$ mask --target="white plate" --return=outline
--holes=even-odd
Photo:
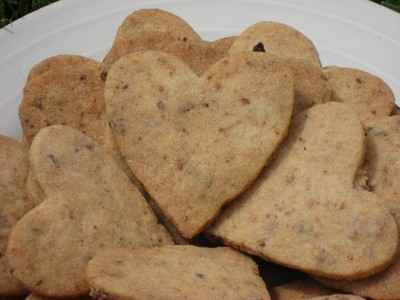
[[[331,1],[309,0],[153,0],[63,0],[35,12],[19,20],[0,31],[0,133],[15,136],[20,136],[20,129],[17,110],[26,76],[32,65],[49,56],[62,53],[79,54],[101,59],[111,46],[117,27],[126,16],[134,10],[142,8],[162,8],[183,17],[206,39],[215,39],[222,36],[238,34],[249,25],[261,20],[273,20],[283,22],[298,28],[313,40],[319,50],[323,64],[357,67],[373,73],[383,78],[391,87],[400,102],[400,15],[366,0],[341,0]]]

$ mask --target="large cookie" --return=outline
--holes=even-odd
[[[335,279],[354,279],[368,276],[383,270],[392,262],[397,251],[398,237],[397,225],[390,214],[380,203],[374,194],[354,189],[353,184],[356,173],[363,160],[365,141],[364,131],[356,113],[344,104],[333,102],[316,106],[298,115],[293,121],[287,142],[281,149],[276,159],[262,175],[254,186],[236,203],[225,212],[211,232],[224,240],[228,244],[286,266],[305,271],[312,274]]]
[[[316,282],[310,279],[305,279],[301,280],[294,281],[280,286],[275,287],[271,289],[271,296],[273,300],[299,300],[328,295],[333,293],[329,289],[325,288]]]
[[[385,205],[390,209],[398,224],[400,224],[400,187],[398,183],[398,178],[400,178],[400,158],[399,154],[400,144],[400,116],[392,116],[368,122],[367,135],[367,139],[368,145],[367,149],[366,164],[368,168],[368,185],[372,192],[385,201]],[[385,300],[397,300],[400,296],[400,257],[397,257],[393,265],[384,272],[368,278],[361,280],[349,282],[345,281],[334,281],[322,280],[323,283],[338,289],[374,299]]]
[[[309,53],[300,46],[309,42],[307,38],[298,33],[293,29],[285,25],[269,22],[262,22],[252,26],[241,34],[235,41],[230,49],[230,53],[246,51],[256,51],[270,56],[273,55],[281,59],[292,69],[294,76],[294,86],[295,96],[294,115],[299,112],[316,104],[321,104],[330,101],[332,97],[332,92],[327,78],[324,74],[318,63],[312,63],[308,57]],[[311,53],[317,57],[317,51],[312,47]],[[288,51],[281,50],[280,47],[288,48]],[[281,32],[279,33],[273,34],[274,31]],[[289,50],[295,53],[288,53]]]
[[[8,248],[8,259],[16,277],[34,293],[50,297],[70,297],[88,294],[89,289],[84,278],[84,270],[88,262],[98,250],[110,247],[122,247],[130,249],[138,247],[149,247],[170,244],[171,240],[165,229],[160,225],[142,196],[118,167],[114,161],[109,159],[102,148],[91,139],[78,131],[69,127],[57,125],[42,129],[34,140],[30,150],[30,163],[35,177],[47,198],[38,206],[23,217],[16,225],[11,233]]]
[[[169,246],[160,248],[146,249],[138,249],[133,251],[121,250],[108,250],[97,255],[89,264],[87,270],[87,279],[94,295],[102,295],[114,299],[151,299],[155,300],[168,299],[180,300],[187,299],[195,300],[212,299],[227,299],[231,300],[248,299],[266,300],[270,299],[264,283],[258,273],[257,265],[249,258],[229,248],[202,248],[191,246]]]
[[[184,237],[191,238],[201,231],[213,220],[223,205],[235,198],[256,178],[272,153],[286,135],[291,117],[293,104],[293,82],[290,70],[273,59],[267,60],[260,54],[243,52],[226,58],[216,64],[200,78],[186,65],[176,57],[161,52],[149,51],[125,56],[112,66],[107,78],[106,89],[107,116],[119,149],[126,162],[167,217],[178,229]]]
[[[43,128],[52,125],[67,125],[77,129],[95,139],[97,142],[102,143],[105,129],[104,114],[104,82],[102,78],[103,69],[101,64],[91,59],[77,56],[72,56],[64,55],[50,58],[41,63],[32,70],[28,80],[24,89],[23,99],[19,109],[19,115],[25,138],[29,145],[32,141],[33,137]]]
[[[139,51],[154,50],[162,51],[177,56],[190,66],[195,73],[199,75],[203,73],[212,65],[226,55],[235,37],[219,39],[214,42],[203,41],[197,33],[182,19],[172,14],[162,10],[156,9],[144,9],[136,11],[127,17],[119,28],[112,48],[103,61],[107,69],[121,57],[130,53]]]
[[[361,70],[338,67],[328,67],[324,69],[325,76],[326,75],[333,90],[333,96],[335,100],[348,104],[358,113],[361,120],[366,125],[371,120],[390,115],[395,107],[395,102],[394,95],[389,86],[381,79],[373,75]]]
[[[25,192],[25,184],[28,174],[28,158],[27,151],[22,144],[10,138],[0,135],[0,226],[0,295],[12,296],[24,294],[25,290],[18,280],[12,276],[12,271],[7,261],[5,254],[7,246],[9,235],[15,223],[27,212],[31,209],[34,205],[27,196]]]
[[[273,22],[259,22],[247,28],[239,37],[230,48],[229,52],[246,51],[253,51],[266,52],[282,58],[287,58],[304,60],[315,66],[320,67],[321,65],[319,58],[319,55],[312,41],[303,34],[292,27],[281,23]]]

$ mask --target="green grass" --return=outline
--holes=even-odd
[[[58,0],[0,0],[0,28],[32,11],[49,4]],[[400,12],[400,0],[370,0],[377,3],[378,3],[394,10]]]

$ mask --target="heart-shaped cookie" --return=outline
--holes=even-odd
[[[369,189],[384,201],[384,203],[392,213],[398,225],[400,222],[400,188],[398,184],[398,179],[400,176],[400,158],[399,154],[400,144],[400,116],[393,116],[369,121],[367,131],[367,145],[366,161],[368,180],[367,184]],[[337,289],[374,299],[390,300],[398,300],[400,293],[400,257],[397,257],[395,261],[388,269],[383,272],[362,280],[352,281],[332,281],[319,279],[326,285],[331,286]]]
[[[352,109],[358,113],[361,120],[365,126],[368,126],[368,122],[391,114],[395,107],[395,100],[394,95],[391,89],[383,80],[376,76],[361,70],[339,67],[324,67],[324,73],[328,80],[333,92],[333,98],[337,101],[345,103],[352,107]]]
[[[283,24],[272,22],[260,22],[250,27],[238,36],[230,48],[229,53],[233,53],[245,51],[254,51],[278,57],[284,61],[292,70],[294,75],[294,87],[295,95],[294,114],[295,114],[316,104],[321,104],[332,100],[332,92],[328,80],[320,66],[317,52],[311,41],[302,34],[289,26]]]
[[[155,51],[149,51],[125,56],[112,66],[106,82],[106,104],[107,116],[119,149],[124,159],[167,217],[186,238],[191,238],[205,228],[219,212],[222,206],[236,197],[256,178],[272,153],[286,135],[293,109],[293,80],[290,70],[275,60],[266,60],[263,55],[255,53],[241,53],[225,58],[216,64],[200,78],[186,65],[175,56]]]
[[[84,295],[90,292],[84,277],[85,266],[98,250],[110,247],[122,247],[130,249],[171,244],[171,239],[164,228],[158,223],[150,208],[142,196],[118,167],[114,161],[109,159],[102,148],[91,139],[74,129],[64,126],[51,126],[40,131],[33,141],[30,151],[30,162],[34,175],[46,197],[42,203],[23,217],[16,225],[11,233],[8,246],[7,257],[14,271],[14,275],[31,291],[49,297],[70,297]]]
[[[213,64],[225,56],[235,38],[231,37],[220,39],[213,42],[203,41],[197,33],[182,19],[172,14],[162,10],[156,9],[142,9],[134,12],[125,19],[119,28],[112,48],[103,61],[107,69],[121,57],[130,53],[139,51],[154,50],[166,52],[177,56],[190,66],[195,73],[199,75],[203,73]]]
[[[20,143],[10,138],[0,135],[0,227],[0,296],[13,296],[22,295],[26,292],[23,286],[12,274],[12,271],[6,258],[5,254],[8,242],[9,235],[13,227],[24,214],[34,207],[34,203],[27,196],[25,192],[25,184],[28,174],[28,167],[29,163],[27,149]]]
[[[249,27],[241,33],[239,37],[231,47],[229,51],[230,53],[240,51],[253,51],[264,52],[275,55],[282,58],[298,59],[306,61],[319,68],[321,65],[318,52],[312,41],[303,34],[294,28],[285,24],[274,22],[263,22],[259,22]]]
[[[89,284],[93,289],[93,295],[107,295],[112,299],[149,299],[158,300],[171,299],[180,300],[189,299],[193,300],[216,299],[240,300],[245,299],[270,300],[268,292],[262,279],[259,275],[257,266],[250,258],[227,247],[209,248],[203,248],[191,246],[167,246],[150,249],[138,249],[133,251],[121,250],[108,250],[99,254],[89,263],[86,274]]]
[[[77,129],[87,134],[98,142],[103,144],[103,138],[105,129],[104,114],[104,78],[102,78],[103,70],[101,64],[91,59],[79,56],[69,55],[62,55],[50,58],[40,63],[32,69],[25,87],[21,104],[19,110],[19,115],[26,142],[30,144],[35,135],[44,127],[52,125],[67,125]]]
[[[221,238],[228,244],[272,261],[316,275],[336,279],[353,279],[365,277],[383,270],[392,262],[397,252],[398,238],[398,229],[394,219],[374,194],[357,190],[353,186],[356,173],[362,163],[365,149],[365,138],[362,126],[356,113],[349,107],[341,103],[332,102],[315,106],[298,115],[292,123],[287,142],[281,149],[276,159],[240,201],[233,204],[221,217],[210,233]]]

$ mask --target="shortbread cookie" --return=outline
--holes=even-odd
[[[30,144],[34,136],[43,128],[52,125],[67,125],[77,129],[95,139],[97,142],[102,143],[105,128],[104,115],[104,82],[102,78],[102,67],[100,63],[88,58],[64,55],[48,59],[41,65],[34,68],[24,89],[23,99],[19,111],[20,119],[26,141]],[[80,61],[80,63],[70,63],[70,61]]]
[[[216,64],[200,78],[186,65],[176,57],[160,52],[148,51],[125,56],[113,65],[108,75],[106,89],[107,116],[117,145],[127,164],[167,217],[185,238],[191,238],[202,231],[219,212],[222,206],[236,197],[254,181],[275,149],[286,135],[292,113],[293,103],[293,79],[289,69],[273,59],[267,60],[258,54],[244,52],[227,57]]]
[[[109,159],[102,148],[91,139],[78,131],[69,127],[57,125],[42,129],[34,140],[30,150],[30,163],[36,179],[47,197],[44,202],[24,216],[17,224],[11,233],[8,248],[8,259],[16,277],[32,292],[49,297],[73,297],[87,294],[89,289],[84,277],[84,270],[88,262],[98,250],[111,247],[121,247],[130,249],[171,244],[171,239],[164,228],[160,225],[142,196],[116,164],[113,160]]]
[[[367,176],[369,189],[384,201],[386,206],[390,209],[398,224],[400,224],[400,187],[398,183],[398,178],[400,178],[400,157],[399,153],[400,145],[400,116],[391,116],[368,122],[367,139],[368,145],[367,150],[366,163],[368,172]],[[322,280],[323,283],[329,286],[373,299],[386,300],[398,300],[400,293],[400,257],[397,257],[395,261],[386,271],[365,279],[351,282],[345,281],[334,281]]]
[[[295,300],[310,299],[310,298],[332,294],[332,291],[326,288],[314,281],[310,279],[305,279],[301,280],[294,281],[280,286],[275,287],[271,289],[271,296],[273,300]]]
[[[270,299],[264,283],[258,273],[257,265],[249,258],[229,248],[203,248],[191,246],[168,246],[159,248],[147,249],[138,249],[133,251],[121,250],[108,250],[97,255],[89,264],[87,271],[87,279],[94,295],[105,295],[113,299],[152,299],[157,300],[172,299],[176,300],[183,299],[199,300],[208,299],[227,299],[231,300],[248,299]]]
[[[298,115],[293,121],[287,142],[280,150],[275,161],[267,169],[252,188],[242,196],[241,201],[236,203],[225,212],[215,227],[211,229],[211,233],[223,239],[225,243],[280,264],[307,272],[312,274],[335,279],[353,279],[365,277],[383,270],[392,262],[397,252],[398,233],[396,222],[374,194],[354,189],[353,184],[355,176],[363,160],[365,148],[365,135],[357,114],[344,104],[333,102],[316,106]]]
[[[15,296],[24,294],[25,290],[18,280],[12,275],[12,270],[7,261],[5,254],[9,235],[12,228],[25,213],[32,209],[34,205],[27,196],[25,192],[25,184],[28,174],[28,157],[26,148],[20,143],[10,138],[0,135],[0,226],[0,296]]]
[[[291,58],[304,60],[318,67],[321,66],[318,53],[312,41],[302,33],[290,26],[281,23],[273,22],[260,22],[251,26],[241,33],[239,37],[230,48],[229,52],[246,51],[253,51],[264,52],[275,55],[282,58]]]
[[[371,74],[360,70],[340,67],[328,67],[324,69],[325,76],[326,75],[333,90],[333,96],[335,100],[348,104],[358,113],[360,118],[365,125],[371,120],[390,115],[395,107],[395,101],[393,92],[387,84],[381,79]]]
[[[195,73],[199,75],[203,73],[213,64],[225,56],[234,40],[234,37],[229,37],[211,42],[203,41],[197,33],[182,19],[172,14],[162,10],[156,9],[145,9],[136,11],[126,18],[119,29],[112,48],[103,61],[107,69],[120,58],[123,56],[133,52],[151,50],[162,51],[177,56],[190,66]]]

